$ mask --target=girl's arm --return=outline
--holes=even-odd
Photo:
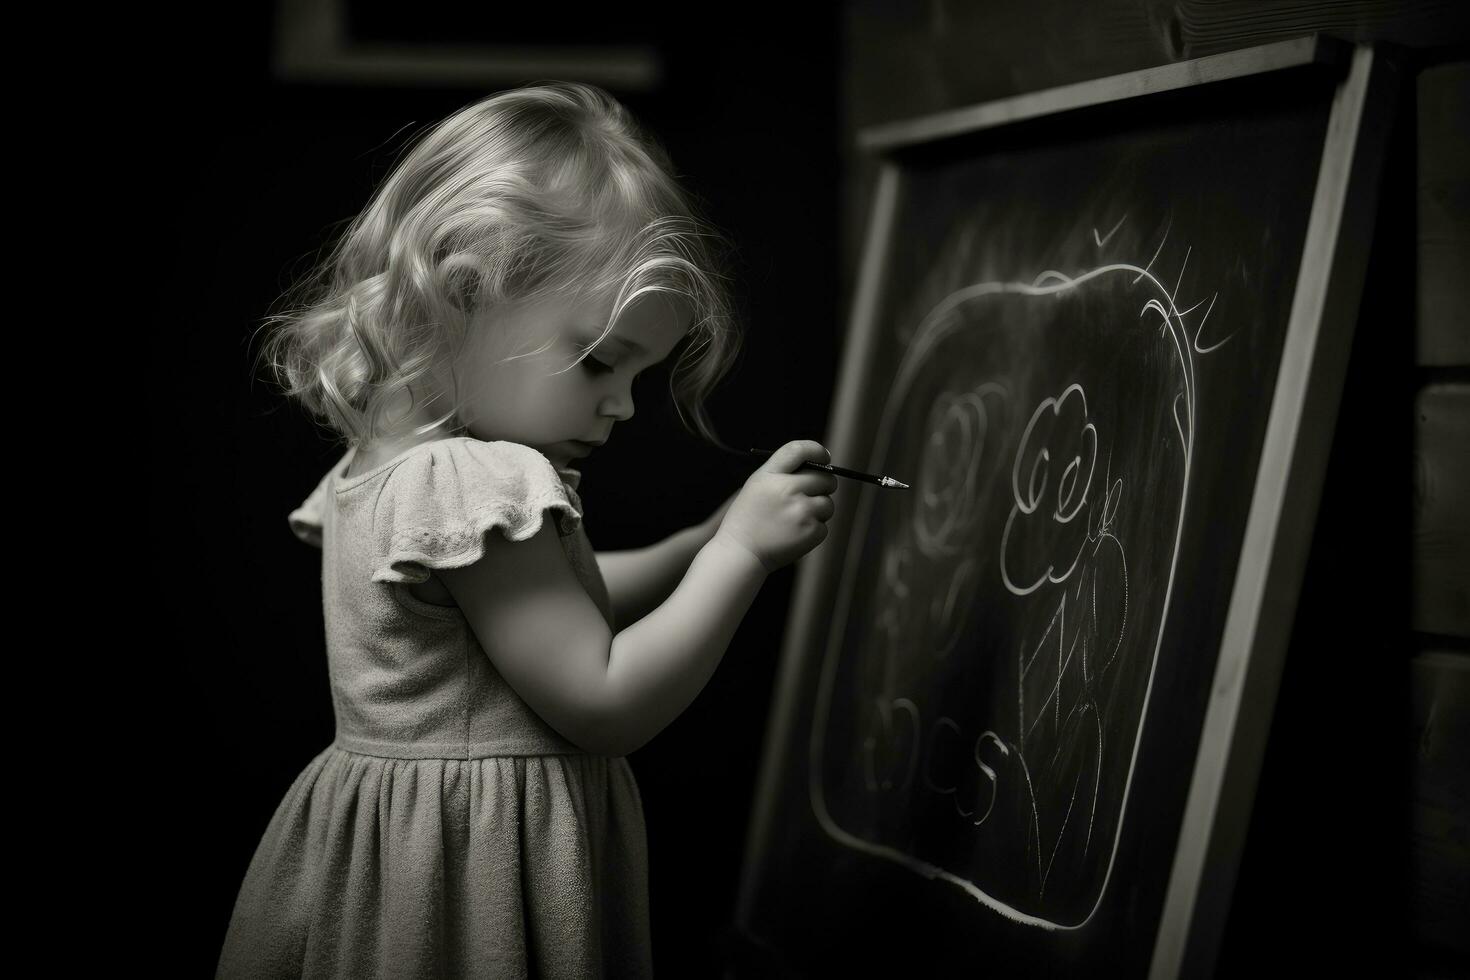
[[[437,570],[494,666],[527,705],[560,734],[590,754],[622,756],[643,745],[688,707],[711,676],[768,574],[762,562],[744,546],[717,533],[700,549],[667,601],[615,635],[567,561],[554,522],[547,520],[532,538],[513,543],[499,534],[485,534],[484,555],[467,566]]]
[[[717,533],[698,551],[672,595],[645,617],[614,634],[566,559],[555,523],[547,520],[532,537],[515,543],[494,532],[485,534],[485,554],[466,566],[437,570],[494,667],[542,720],[585,751],[600,755],[625,755],[647,742],[689,706],[710,678],[766,577],[766,567],[748,548]]]
[[[624,756],[647,743],[690,705],[708,681],[769,573],[750,550],[718,533],[696,555],[689,570],[669,599],[648,615],[614,635],[607,656],[596,741],[602,754]]]
[[[595,553],[596,561],[608,590],[614,614],[614,630],[638,621],[667,600],[688,571],[694,558],[718,529],[725,513],[739,491],[737,490],[713,513],[699,524],[679,531],[652,545],[645,548]]]

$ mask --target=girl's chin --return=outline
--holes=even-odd
[[[547,456],[556,466],[567,467],[585,455],[585,451],[581,450],[575,443],[558,443],[545,449],[543,454]]]

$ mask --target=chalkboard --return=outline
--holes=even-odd
[[[939,975],[939,970],[998,976],[1161,975],[1208,969],[1225,910],[1332,428],[1364,259],[1352,236],[1370,232],[1382,113],[1371,52],[1311,38],[969,109],[866,134],[883,161],[829,438],[835,462],[911,483],[907,492],[843,482],[829,540],[801,564],[747,849],[737,926],[774,976]]]

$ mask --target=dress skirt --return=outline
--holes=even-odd
[[[333,744],[316,756],[297,777],[276,810],[245,874],[218,964],[217,978],[539,978],[644,978],[652,976],[644,812],[627,758],[584,754],[402,759],[359,754]]]

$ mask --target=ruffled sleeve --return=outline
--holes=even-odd
[[[323,547],[323,509],[328,499],[329,487],[332,474],[341,468],[351,451],[343,455],[327,474],[323,476],[315,488],[302,504],[288,514],[288,522],[291,530],[299,540],[318,548]]]
[[[403,459],[390,473],[374,506],[373,530],[377,552],[370,579],[376,582],[420,583],[428,579],[430,568],[456,568],[471,565],[483,555],[486,535],[493,530],[510,541],[525,541],[541,530],[545,514],[550,514],[561,537],[575,534],[582,522],[581,504],[548,458],[529,446],[507,441],[484,442],[466,437],[436,441]]]

